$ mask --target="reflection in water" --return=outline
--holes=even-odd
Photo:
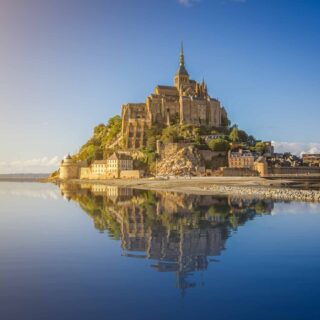
[[[225,242],[233,230],[259,214],[270,214],[273,208],[273,200],[252,200],[226,197],[187,195],[178,193],[142,191],[114,186],[100,185],[76,185],[60,184],[60,190],[67,199],[77,201],[85,212],[93,219],[95,227],[101,232],[107,231],[112,238],[121,240],[124,255],[131,258],[141,258],[153,260],[152,268],[160,272],[175,272],[177,277],[177,285],[183,294],[187,288],[193,287],[197,284],[188,278],[192,272],[206,270],[210,261],[215,261],[211,257],[218,256],[225,247]]]

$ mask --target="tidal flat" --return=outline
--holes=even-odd
[[[189,194],[208,195],[236,195],[247,198],[254,197],[259,198],[300,201],[320,202],[320,179],[317,177],[307,177],[304,179],[290,178],[292,179],[266,179],[259,177],[170,177],[172,178],[165,177],[161,178],[127,179],[91,180],[80,180],[56,181],[57,184],[71,184],[90,185],[94,184],[133,188],[137,189],[146,190],[164,191],[179,192]]]
[[[0,294],[0,317],[7,320],[78,319],[194,319],[199,317],[221,319],[320,319],[319,299],[320,293],[320,203],[285,201],[272,199],[246,198],[236,195],[190,194],[165,190],[141,190],[106,184],[65,184],[0,182],[0,273],[1,277]]]

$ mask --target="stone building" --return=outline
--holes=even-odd
[[[320,168],[320,154],[307,154],[307,153],[302,155],[303,163],[304,165],[313,166],[319,166]]]
[[[258,157],[253,153],[241,149],[237,152],[229,151],[228,156],[228,168],[224,168],[223,172],[225,176],[253,176],[257,175],[262,176],[267,176],[269,172],[268,168],[268,164],[265,157],[261,156]]]
[[[86,161],[76,161],[69,155],[64,159],[62,160],[60,165],[59,172],[59,178],[62,180],[74,179],[78,179],[80,175],[80,172],[81,168],[87,165]]]
[[[213,127],[220,127],[226,125],[227,119],[227,113],[218,100],[210,97],[204,80],[200,83],[190,79],[185,66],[183,48],[181,46],[180,63],[177,73],[175,74],[173,86],[168,86],[158,85],[152,94],[148,96],[145,103],[129,103],[122,106],[122,135],[126,149],[136,149],[145,146],[146,140],[145,133],[147,128],[154,126],[168,126],[173,124],[202,125]]]
[[[128,156],[127,154],[115,152],[106,160],[96,160],[91,164],[90,168],[84,168],[81,172],[80,178],[85,179],[101,179],[120,178],[123,174],[124,171],[129,172],[136,177],[135,170],[133,170],[133,161],[132,157]],[[130,174],[125,174],[126,177],[130,178]]]
[[[254,162],[253,169],[258,172],[261,177],[267,176],[269,172],[268,165],[268,164],[265,157],[261,156]]]
[[[264,142],[265,148],[264,156],[266,157],[270,157],[273,156],[274,152],[274,146],[273,146],[271,141],[266,141]]]
[[[133,161],[132,157],[124,153],[115,152],[106,160],[94,160],[90,166],[88,166],[86,161],[76,161],[72,159],[70,155],[61,162],[59,176],[60,180],[77,179],[116,179],[120,178],[125,179],[140,178],[144,175],[142,171],[133,169]]]
[[[133,161],[132,157],[125,154],[114,152],[108,159],[108,173],[115,176],[115,177],[119,177],[120,176],[120,172],[126,170],[133,170]]]
[[[107,174],[108,166],[108,160],[96,160],[92,162],[91,167],[91,171],[92,175],[101,176],[103,176]]]
[[[252,169],[255,161],[255,159],[254,155],[250,152],[248,150],[248,152],[241,150],[239,152],[235,152],[229,151],[228,156],[228,164],[229,168],[243,168]]]

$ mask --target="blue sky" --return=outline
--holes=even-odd
[[[61,158],[69,152],[76,152],[91,134],[94,126],[107,121],[109,117],[120,113],[121,105],[128,102],[143,102],[157,84],[171,84],[178,65],[180,42],[184,41],[186,66],[192,78],[200,80],[204,77],[208,85],[210,95],[219,99],[227,110],[232,121],[258,138],[275,141],[279,151],[287,148],[295,153],[311,150],[320,152],[319,124],[320,114],[320,38],[320,2],[315,0],[179,0],[54,0],[0,0],[0,172],[49,171],[56,166]]]

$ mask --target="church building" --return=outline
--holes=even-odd
[[[226,125],[227,117],[227,113],[218,100],[209,96],[207,86],[204,81],[200,83],[190,79],[185,66],[183,47],[181,45],[180,60],[180,64],[174,78],[174,86],[168,86],[158,85],[150,96],[148,96],[145,103],[129,103],[122,106],[122,135],[126,149],[138,149],[144,147],[146,143],[145,131],[152,126],[169,126],[175,124],[200,126],[201,125],[218,128]]]

